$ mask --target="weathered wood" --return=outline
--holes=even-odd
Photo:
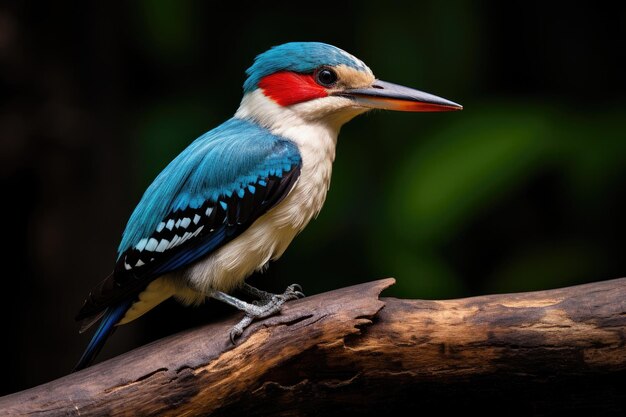
[[[558,415],[579,411],[605,415],[624,415],[626,370],[626,278],[554,290],[441,301],[379,299],[379,293],[394,282],[390,279],[345,288],[288,303],[281,314],[252,325],[234,347],[229,343],[228,330],[241,316],[169,337],[76,373],[31,389],[0,398],[1,415],[65,416],[70,415],[223,415],[228,416],[386,414],[408,408],[426,413],[429,407],[436,407],[438,412],[476,410],[483,414]]]

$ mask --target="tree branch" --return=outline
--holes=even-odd
[[[438,412],[474,409],[490,415],[505,406],[507,414],[564,414],[579,409],[624,416],[626,364],[626,278],[614,280],[554,290],[441,301],[379,299],[380,292],[395,282],[388,279],[345,288],[288,303],[280,315],[253,324],[233,347],[227,333],[240,316],[174,335],[50,383],[0,398],[0,412],[4,415],[228,415],[344,415],[353,412],[369,415],[436,406]]]

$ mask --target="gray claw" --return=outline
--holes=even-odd
[[[229,336],[230,338],[231,344],[235,345],[235,339],[241,335],[237,333],[234,328],[232,328]]]
[[[294,295],[296,299],[305,297],[305,295],[302,291],[302,287],[298,284],[290,284],[285,291],[284,296],[288,297],[288,299],[293,299]]]
[[[235,339],[242,335],[244,330],[255,318],[250,315],[245,315],[231,330],[229,335],[231,343],[234,345],[235,343]]]

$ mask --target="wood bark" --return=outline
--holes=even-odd
[[[218,416],[373,415],[397,413],[424,414],[452,412],[517,415],[570,415],[576,411],[594,415],[626,415],[626,278],[554,290],[437,301],[379,298],[380,292],[395,282],[391,278],[337,290],[287,303],[280,314],[251,325],[233,347],[227,334],[241,315],[169,337],[49,383],[0,398],[0,415],[74,416],[83,415],[146,416],[214,415]]]

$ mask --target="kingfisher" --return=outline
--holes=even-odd
[[[82,369],[91,363],[115,328],[134,320],[171,297],[187,305],[197,305],[212,297],[244,312],[243,318],[231,329],[230,338],[233,343],[252,321],[278,313],[284,303],[304,296],[300,285],[292,284],[281,294],[273,294],[250,286],[244,279],[281,256],[295,237],[321,210],[329,188],[338,135],[342,125],[356,116],[373,109],[419,112],[450,111],[463,109],[461,105],[425,92],[379,80],[361,60],[335,46],[318,42],[292,42],[276,46],[257,56],[246,72],[242,102],[233,117],[196,139],[166,166],[147,189],[129,218],[118,248],[113,272],[90,292],[76,318],[82,322],[81,333],[99,321],[99,326],[74,370]],[[229,294],[238,288],[256,301],[246,302]]]

